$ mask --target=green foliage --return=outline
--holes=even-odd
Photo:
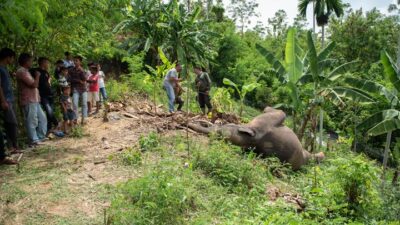
[[[141,135],[139,139],[139,142],[140,150],[144,152],[147,151],[153,151],[157,149],[159,147],[160,143],[160,138],[158,134],[154,132],[151,132],[146,136]]]
[[[248,93],[261,86],[260,85],[259,83],[252,83],[244,84],[240,90],[237,84],[236,84],[232,81],[226,78],[224,78],[223,81],[224,84],[230,86],[234,88],[237,93],[240,97],[240,101],[241,103],[240,107],[239,116],[242,116],[244,103],[245,98]]]
[[[109,79],[107,82],[107,92],[109,100],[110,101],[122,101],[125,97],[131,93],[131,90],[127,82],[123,82],[117,81],[113,79]]]
[[[222,112],[232,112],[233,110],[233,101],[231,97],[231,95],[228,89],[222,88],[218,88],[212,91],[212,103],[213,107]]]
[[[130,148],[125,149],[120,156],[123,163],[123,164],[132,166],[137,165],[141,165],[142,161],[142,155],[141,151],[138,150],[130,147]]]
[[[246,156],[239,156],[237,153],[238,149],[236,149],[232,146],[218,142],[214,142],[209,151],[205,152],[197,152],[193,160],[193,168],[202,170],[207,176],[209,176],[215,180],[215,182],[226,187],[232,191],[246,192],[252,190],[259,192],[263,192],[265,182],[267,173],[266,169],[259,163],[255,159],[255,154],[250,154]]]
[[[134,220],[136,224],[182,224],[189,210],[196,208],[196,201],[190,192],[188,187],[190,176],[186,175],[185,171],[173,170],[170,169],[166,170],[157,170],[141,178],[129,181],[123,184],[119,185],[118,190],[113,199],[110,212],[110,219],[113,224],[131,224]]]
[[[338,222],[340,221],[344,222],[350,219],[369,221],[371,219],[378,219],[381,214],[382,201],[379,195],[379,189],[377,181],[378,179],[378,168],[372,164],[363,155],[348,157],[333,157],[321,167],[317,167],[316,172],[316,176],[318,181],[316,187],[309,185],[302,187],[305,195],[309,202],[304,216],[315,220],[323,221],[327,219],[333,219]],[[308,175],[310,180],[314,179],[311,173]],[[297,181],[303,183],[305,181]]]
[[[79,139],[83,137],[84,135],[84,130],[82,126],[76,125],[78,126],[74,126],[71,131],[70,134],[71,137]]]

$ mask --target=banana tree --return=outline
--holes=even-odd
[[[400,111],[396,109],[399,105],[398,93],[400,90],[400,85],[399,70],[397,66],[390,57],[387,52],[383,51],[381,54],[381,62],[384,68],[384,74],[387,80],[392,84],[393,88],[391,89],[386,88],[378,84],[365,81],[359,81],[359,83],[354,82],[355,85],[368,84],[370,90],[379,93],[384,96],[385,96],[388,103],[388,108],[384,110],[374,114],[361,123],[357,128],[367,130],[368,134],[372,136],[376,136],[384,134],[387,134],[383,160],[384,175],[386,170],[390,149],[390,145],[392,136],[392,132],[395,130],[400,129]]]
[[[166,40],[168,34],[167,33],[165,22],[166,17],[162,10],[164,6],[161,0],[132,0],[126,10],[126,19],[117,24],[114,29],[114,32],[120,32],[122,36],[128,37],[123,41],[122,47],[126,48],[130,52],[143,51],[152,54],[152,66],[156,65],[157,53],[158,47],[162,45]]]
[[[227,78],[224,78],[223,81],[224,84],[230,86],[234,88],[238,94],[240,98],[240,106],[239,115],[241,118],[243,111],[245,97],[246,95],[254,90],[259,87],[260,87],[260,84],[258,83],[254,83],[244,84],[240,90],[238,86],[238,85],[232,81]]]
[[[297,33],[295,28],[290,28],[288,31],[286,44],[285,51],[285,57],[283,61],[280,61],[280,59],[276,58],[274,54],[260,45],[256,43],[256,47],[260,54],[264,56],[267,61],[272,67],[270,72],[275,74],[279,78],[280,82],[288,87],[291,101],[290,104],[290,108],[292,108],[293,114],[293,119],[294,129],[296,133],[296,128],[297,120],[296,113],[302,111],[301,109],[304,107],[303,103],[300,98],[300,90],[298,84],[299,79],[303,76],[305,62],[305,58],[301,59],[302,50],[299,45],[297,39]]]
[[[157,85],[159,81],[170,69],[174,68],[176,64],[169,61],[168,59],[160,47],[159,46],[158,51],[159,57],[162,63],[162,64],[156,66],[156,68],[151,67],[150,65],[146,65],[146,67],[151,73],[151,78],[153,85],[153,93],[154,109],[156,113],[157,111],[156,98],[158,87],[157,89]]]
[[[319,52],[317,52],[311,32],[307,32],[307,40],[308,52],[307,56],[308,60],[308,66],[304,75],[300,80],[301,83],[306,84],[308,83],[313,85],[314,95],[313,103],[309,106],[309,113],[305,114],[311,116],[316,108],[319,108],[319,132],[320,146],[322,145],[323,135],[323,104],[325,99],[329,101],[340,108],[346,106],[345,100],[350,100],[360,102],[374,102],[373,98],[363,90],[353,87],[344,86],[340,85],[340,80],[346,72],[349,66],[353,64],[354,62],[345,63],[334,68],[330,69],[333,60],[329,58],[330,53],[334,50],[335,44],[332,42]],[[308,122],[309,116],[306,116],[300,129],[299,136],[302,137]]]

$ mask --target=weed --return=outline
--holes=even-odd
[[[70,135],[71,137],[79,139],[84,137],[84,131],[82,126],[76,126],[72,128]]]
[[[160,138],[158,134],[154,132],[150,132],[147,136],[140,136],[139,140],[139,144],[141,151],[145,152],[146,151],[151,151],[157,149],[158,146],[159,148],[160,142]]]
[[[136,165],[141,165],[142,161],[142,155],[141,151],[139,151],[131,147],[126,149],[122,152],[121,157],[122,161],[124,165],[131,165],[129,166]]]

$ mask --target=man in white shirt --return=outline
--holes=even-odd
[[[179,81],[180,81],[178,73],[179,73],[182,71],[182,67],[180,64],[176,64],[175,68],[172,69],[168,71],[164,79],[163,85],[168,97],[169,101],[168,105],[169,109],[169,112],[172,113],[174,112],[174,108],[175,98],[174,88]]]
[[[75,66],[72,55],[68,52],[65,52],[65,59],[63,60],[64,66],[64,67],[69,68],[75,67]]]

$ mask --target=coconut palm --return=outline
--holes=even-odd
[[[300,11],[300,15],[305,16],[306,16],[307,12],[307,8],[310,3],[314,4],[313,5],[313,13],[316,19],[317,23],[318,26],[322,27],[322,46],[324,46],[325,32],[325,26],[328,24],[329,18],[333,11],[338,17],[340,16],[344,13],[342,0],[300,0],[299,4],[298,5],[298,10]],[[315,29],[314,32],[315,34]]]

